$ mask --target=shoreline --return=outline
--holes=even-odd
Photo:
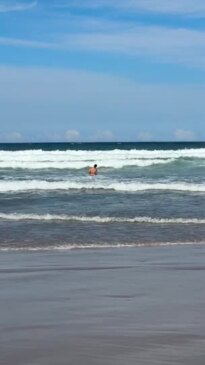
[[[62,244],[50,246],[30,246],[15,247],[14,245],[9,247],[0,246],[0,253],[30,253],[34,252],[39,253],[64,253],[75,251],[91,251],[89,252],[96,251],[107,250],[111,251],[114,250],[138,249],[142,248],[146,249],[153,248],[157,249],[164,248],[175,247],[192,246],[196,247],[201,246],[205,246],[205,240],[200,241],[190,241],[162,242],[126,243],[112,244],[108,243],[102,244],[104,243],[92,244],[94,243],[88,244],[80,244],[78,243],[74,244],[68,243],[70,244]]]

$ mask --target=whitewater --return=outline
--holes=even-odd
[[[75,190],[84,190],[88,191],[97,190],[103,190],[121,192],[139,192],[152,190],[155,191],[173,191],[194,192],[205,193],[205,183],[201,184],[195,184],[184,182],[175,182],[153,183],[155,182],[150,183],[129,181],[127,182],[115,181],[111,182],[110,180],[98,181],[91,180],[82,182],[75,181],[58,181],[34,180],[22,180],[6,181],[0,182],[0,193],[15,192],[38,191],[58,191],[62,190],[66,191]]]
[[[167,164],[181,160],[205,160],[205,148],[200,148],[198,149],[163,150],[155,150],[151,151],[147,150],[138,150],[134,149],[130,150],[123,150],[115,149],[112,151],[77,151],[73,150],[59,151],[60,150],[52,151],[35,150],[21,151],[0,151],[0,169],[10,168],[15,169],[81,169],[88,168],[93,162],[97,161],[101,168],[108,168],[119,169],[128,166],[144,167],[161,164]]]

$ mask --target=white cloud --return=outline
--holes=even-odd
[[[152,133],[144,131],[145,132],[140,132],[138,135],[138,139],[141,141],[149,141],[153,140],[153,137]]]
[[[174,134],[176,139],[180,141],[192,141],[196,140],[196,135],[193,131],[189,130],[177,129]]]
[[[104,141],[112,141],[114,138],[112,131],[108,130],[101,130],[103,131],[98,131],[92,138],[93,140]]]
[[[63,134],[56,132],[52,132],[48,131],[50,132],[45,132],[43,136],[41,136],[41,140],[45,141],[54,142],[59,142],[63,140],[64,140],[64,136],[61,135]]]
[[[129,11],[134,11],[138,12],[140,11],[144,12],[147,11],[156,13],[173,14],[192,15],[205,16],[205,5],[204,0],[142,0],[84,0],[83,3],[82,0],[65,1],[66,0],[59,2],[57,6],[72,8],[72,7],[79,8],[98,8],[121,9]]]
[[[14,46],[35,48],[39,48],[73,51],[91,51],[130,55],[144,57],[151,57],[157,61],[198,67],[205,68],[205,32],[201,30],[177,29],[158,26],[136,26],[128,30],[121,28],[116,29],[116,23],[113,30],[102,32],[95,32],[77,33],[68,36],[64,35],[53,41],[33,41],[22,39],[17,39],[0,37],[0,45]]]
[[[6,2],[0,3],[0,13],[13,12],[18,11],[22,11],[29,10],[33,8],[37,5],[37,1],[33,1],[35,2],[25,3],[13,3],[15,2],[10,3]]]
[[[7,133],[1,133],[0,136],[0,141],[3,142],[7,143],[12,142],[10,143],[19,142],[23,142],[24,140],[24,138],[21,133],[17,132],[11,132]]]
[[[78,131],[74,129],[70,129],[66,131],[64,135],[64,139],[69,142],[76,141],[78,141],[80,137],[80,135],[79,131]]]

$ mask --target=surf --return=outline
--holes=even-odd
[[[126,192],[130,193],[134,192],[153,191],[175,191],[182,192],[201,193],[205,193],[205,183],[196,184],[198,183],[179,182],[164,182],[152,183],[129,181],[128,182],[108,180],[87,179],[83,182],[75,181],[63,181],[65,180],[57,181],[35,180],[22,180],[0,181],[0,193],[18,192],[37,191],[70,191],[74,190],[79,191],[95,191],[99,190],[119,192]]]

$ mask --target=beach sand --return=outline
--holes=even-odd
[[[204,284],[205,264],[205,246],[182,246],[135,248],[36,252],[0,252],[0,291],[1,295],[0,306],[0,365],[105,365],[137,365],[164,364],[205,365],[205,288]]]

